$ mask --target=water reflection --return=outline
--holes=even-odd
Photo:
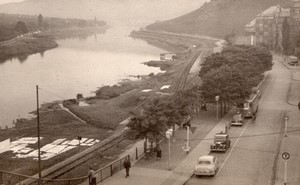
[[[12,121],[19,117],[27,117],[29,112],[35,110],[36,103],[35,90],[36,85],[45,90],[40,92],[40,102],[42,103],[57,100],[75,98],[79,92],[85,97],[93,95],[91,92],[96,90],[101,84],[106,85],[111,85],[116,84],[124,79],[137,80],[137,76],[160,72],[159,68],[148,67],[141,62],[158,59],[162,50],[149,45],[145,42],[140,40],[135,40],[127,36],[133,28],[115,27],[110,29],[104,34],[93,34],[88,37],[72,38],[57,40],[59,47],[54,49],[49,50],[28,56],[23,56],[8,60],[0,66],[0,103],[0,126],[11,125]]]
[[[44,55],[45,51],[41,51],[40,54],[41,58],[44,58]]]
[[[27,60],[28,56],[29,55],[20,55],[22,56],[18,56],[17,58],[20,63],[23,63]]]

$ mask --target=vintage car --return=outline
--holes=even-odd
[[[242,114],[238,113],[240,114],[235,114],[233,117],[232,122],[231,120],[230,125],[238,126],[242,126],[244,122],[244,120]]]
[[[194,171],[194,175],[201,176],[214,176],[216,173],[219,167],[219,163],[217,158],[215,156],[209,155],[204,155],[200,157],[199,158],[197,162],[197,166],[196,164]]]
[[[214,139],[214,143],[210,146],[210,150],[212,151],[216,151],[216,152],[220,151],[222,152],[226,152],[229,147],[230,149],[230,144],[231,142],[229,138],[229,135],[226,133],[221,132],[216,134],[215,133]]]

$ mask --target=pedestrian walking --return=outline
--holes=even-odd
[[[125,177],[126,179],[129,175],[129,171],[131,167],[131,164],[129,159],[127,158],[125,158],[125,160],[123,164],[124,167],[126,171],[126,175]]]
[[[157,145],[157,147],[155,149],[157,159],[161,159],[161,153],[162,153],[161,149],[159,145]]]
[[[300,110],[300,103],[299,101],[298,106],[299,112]]]
[[[255,113],[252,117],[252,123],[255,123],[256,117]]]
[[[88,174],[89,180],[89,185],[96,185],[96,179],[94,170],[93,170],[91,166],[89,170],[89,176]]]

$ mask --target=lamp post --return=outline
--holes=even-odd
[[[189,153],[189,148],[190,150],[189,143],[189,134],[190,130],[188,125],[187,127],[187,137],[186,148],[187,146],[186,152]]]
[[[219,118],[218,114],[219,110],[218,112],[218,102],[220,97],[218,96],[215,97],[215,98],[217,105],[217,115],[216,113],[217,117],[217,121],[218,123],[219,119],[218,116]]]
[[[37,106],[37,135],[38,139],[37,137],[38,141],[38,185],[42,184],[41,183],[41,157],[40,153],[41,155],[40,150],[40,125],[39,110],[39,96],[38,85],[36,85],[36,90]]]
[[[171,129],[170,129],[165,132],[166,136],[166,137],[168,140],[168,150],[169,148],[168,155],[168,170],[171,170],[170,165],[170,139],[172,135],[173,130]]]

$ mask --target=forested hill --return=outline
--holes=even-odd
[[[227,34],[233,33],[238,34],[242,34],[244,30],[244,26],[249,22],[255,18],[255,16],[271,6],[279,4],[283,6],[287,6],[291,0],[211,0],[211,2],[205,4],[200,8],[190,13],[171,20],[161,22],[157,22],[148,26],[147,25],[147,29],[153,30],[157,30],[180,33],[187,33],[194,34],[207,35],[222,38]]]
[[[26,27],[26,31],[31,32],[35,31],[40,28],[39,27],[38,19],[38,15],[35,16],[31,15],[12,14],[8,14],[0,13],[0,41],[3,41],[8,40],[17,36],[16,30],[16,26],[19,21],[23,22]],[[44,30],[45,31],[56,29],[81,28],[83,28],[91,26],[103,26],[107,24],[104,21],[92,19],[93,20],[77,19],[67,19],[51,17],[42,17],[43,20],[41,24],[40,29]]]

